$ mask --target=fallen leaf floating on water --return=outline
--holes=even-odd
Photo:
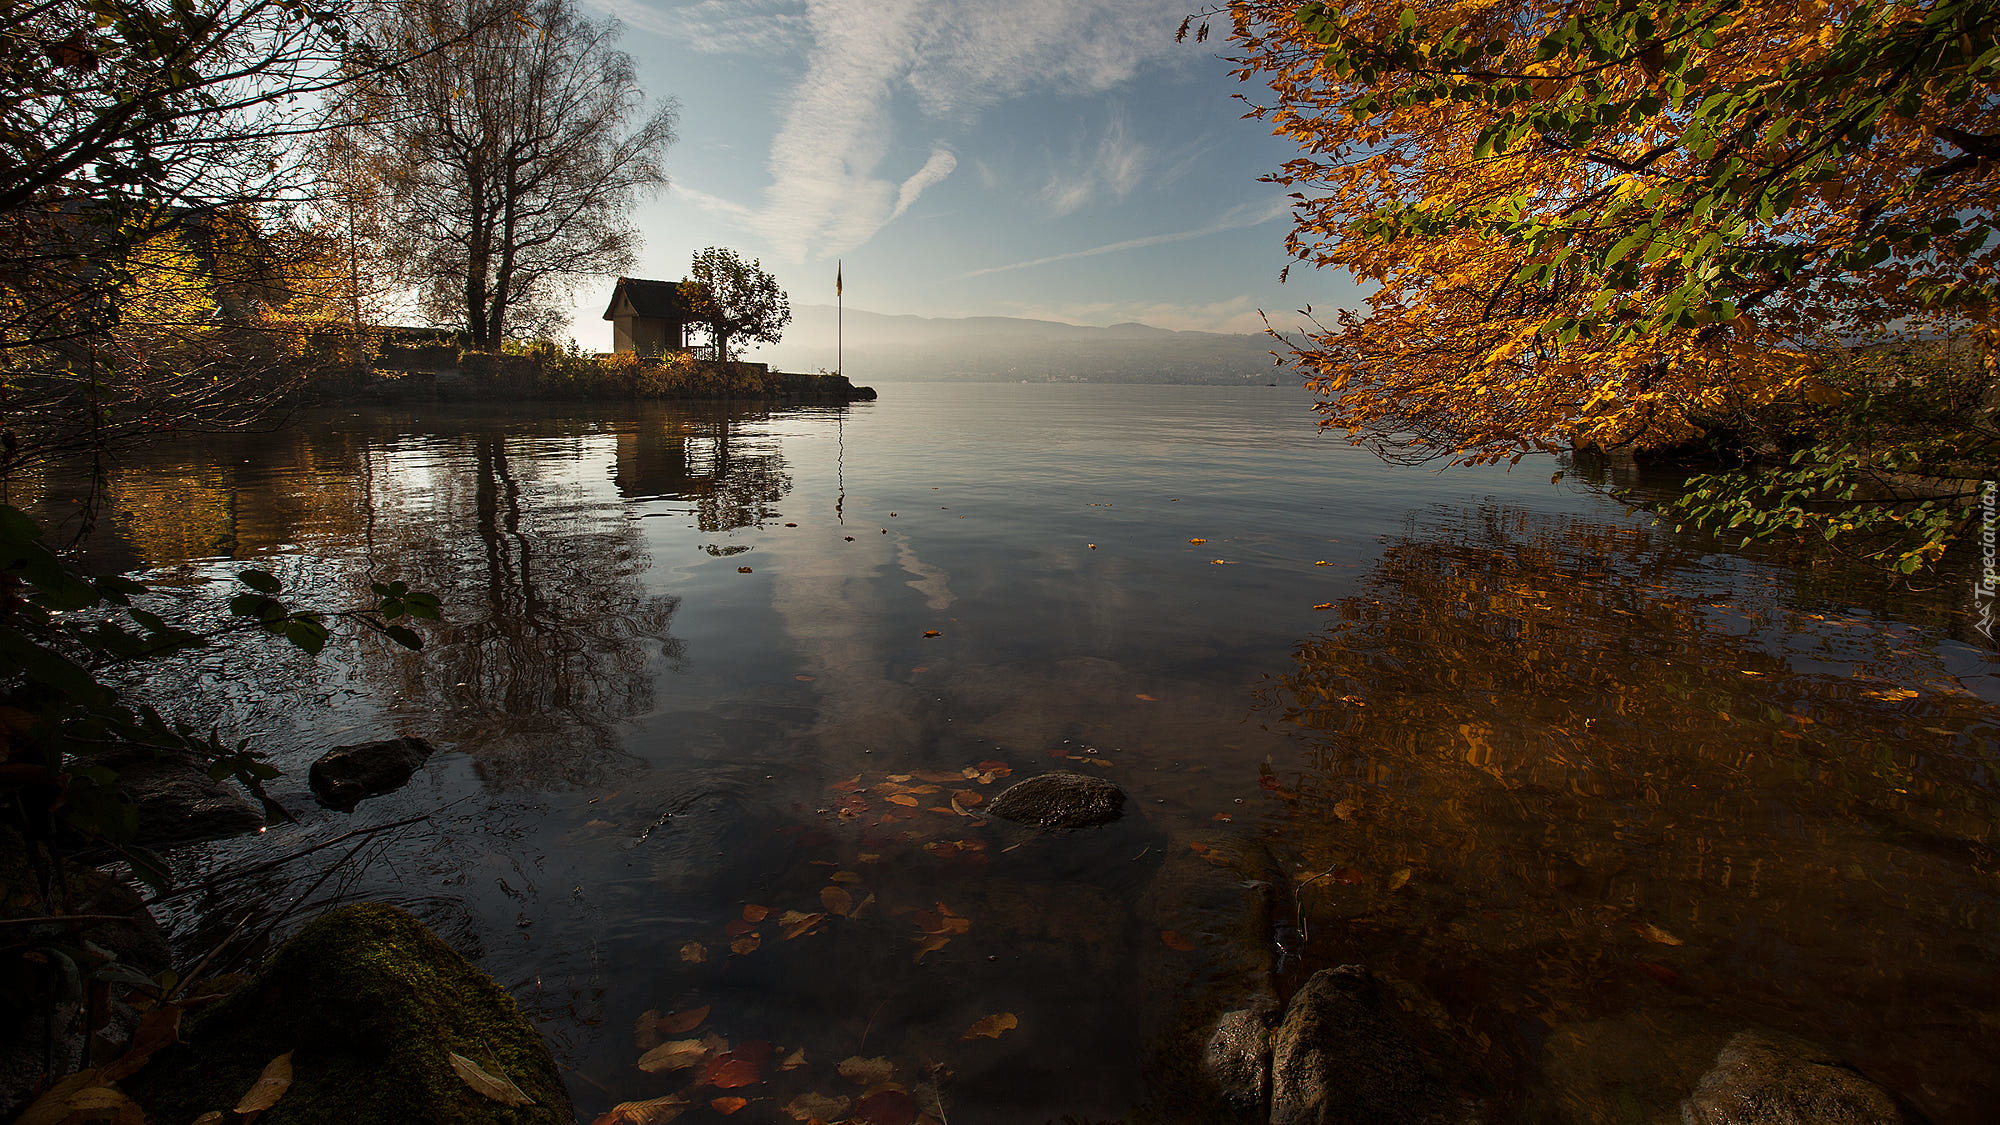
[[[845,917],[851,914],[854,906],[852,897],[849,892],[839,885],[830,885],[820,890],[820,901],[829,913]]]
[[[1019,1021],[1014,1013],[999,1013],[979,1019],[961,1036],[961,1040],[970,1040],[976,1038],[997,1038],[1006,1031],[1017,1028]]]
[[[939,951],[950,943],[950,936],[933,935],[915,939],[918,945],[917,950],[913,957],[913,962],[920,962],[929,953]]]
[[[1648,924],[1635,922],[1632,927],[1640,936],[1651,942],[1671,946],[1678,946],[1683,944],[1682,940],[1670,933],[1658,927]]]
[[[1158,700],[1152,695],[1144,693],[1138,693],[1134,695],[1138,700],[1149,702],[1157,702]]]
[[[1190,538],[1188,542],[1193,545],[1202,545],[1209,541],[1205,538],[1195,537],[1197,538]]]
[[[746,955],[756,950],[761,945],[761,936],[753,932],[737,938],[730,943],[732,953],[738,955]]]
[[[672,1095],[643,1101],[620,1103],[594,1121],[592,1125],[663,1125],[674,1120],[692,1104],[686,1099]]]
[[[1318,611],[1326,611],[1336,608],[1335,603],[1322,603],[1312,606],[1313,610]]]
[[[797,1096],[783,1108],[783,1112],[798,1121],[836,1121],[846,1119],[851,1100],[845,1096],[817,1094],[809,1092]]]
[[[692,1031],[705,1021],[711,1010],[711,1005],[704,1005],[699,1007],[676,1012],[659,1019],[658,1030],[663,1035],[680,1035]]]
[[[1164,930],[1160,932],[1161,941],[1168,947],[1180,952],[1192,952],[1195,947],[1191,941],[1174,930]]]
[[[966,808],[976,807],[984,803],[986,799],[983,794],[973,790],[953,790],[952,795],[955,802]]]
[[[1219,558],[1209,560],[1211,565],[1228,565],[1227,560]]]
[[[941,636],[941,632],[938,630],[925,630],[923,636],[927,638],[932,638]]]
[[[1397,871],[1390,876],[1387,888],[1391,891],[1396,891],[1408,883],[1413,875],[1413,869],[1406,867]]]
[[[1332,565],[1328,560],[1318,560],[1313,564],[1316,566],[1328,566]]]
[[[784,1058],[778,1067],[782,1071],[790,1071],[806,1064],[806,1056],[803,1047],[796,1049]]]
[[[753,931],[755,927],[753,923],[739,918],[728,920],[724,925],[724,929],[726,936],[733,938],[741,937]]]
[[[753,572],[752,568],[748,566],[743,566],[738,568],[737,567],[738,573],[748,574]]]
[[[687,1039],[664,1043],[648,1051],[640,1057],[637,1063],[638,1068],[649,1073],[665,1073],[687,1068],[700,1063],[708,1055],[709,1045],[702,1040]]]
[[[249,1091],[245,1093],[233,1110],[237,1114],[259,1113],[275,1105],[293,1082],[292,1060],[293,1052],[288,1051],[273,1059],[266,1065]],[[512,1083],[493,1079],[461,1056],[451,1053],[452,1068],[478,1092],[511,1105],[531,1104],[532,1099],[527,1099]],[[474,1081],[460,1065],[461,1061],[490,1082],[505,1082],[505,1088],[521,1099],[513,1102],[489,1092]]]
[[[837,1074],[861,1087],[873,1087],[889,1081],[894,1071],[894,1063],[888,1057],[869,1057],[851,1056],[837,1064]]]
[[[535,1102],[506,1076],[489,1073],[472,1060],[455,1052],[448,1052],[449,1063],[453,1071],[474,1091],[490,1099],[512,1107],[531,1105]],[[285,1086],[289,1086],[291,1079],[290,1052],[280,1058],[284,1061],[283,1080]],[[267,1067],[264,1076],[259,1079],[260,1088],[271,1075],[272,1067]],[[243,1104],[239,1104],[235,1112],[246,1112]],[[274,1093],[266,1106],[278,1100]]]
[[[712,1099],[710,1105],[717,1113],[725,1116],[732,1115],[749,1104],[748,1100],[738,1096],[728,1096]]]
[[[706,947],[701,942],[691,941],[681,945],[679,952],[680,960],[687,963],[702,963],[706,961],[707,955]]]
[[[744,921],[755,924],[762,921],[769,915],[769,907],[755,904],[747,904],[742,908],[741,915]]]
[[[906,793],[891,794],[887,799],[892,803],[906,807],[915,807],[921,804],[918,798]]]
[[[1210,846],[1204,842],[1198,841],[1191,841],[1189,845],[1190,850],[1198,854],[1203,854],[1210,851]]]
[[[843,884],[863,882],[863,878],[857,872],[843,870],[836,872],[829,877],[832,882]]]

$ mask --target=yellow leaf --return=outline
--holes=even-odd
[[[511,1107],[530,1105],[535,1102],[507,1077],[488,1072],[472,1060],[455,1052],[448,1052],[448,1060],[453,1071],[473,1090],[485,1097]],[[284,1078],[287,1087],[290,1082],[289,1052],[285,1057],[286,1063]],[[244,1112],[243,1106],[239,1105],[236,1112]],[[271,1101],[277,1100],[274,1094]]]
[[[975,1022],[960,1038],[966,1040],[983,1037],[996,1039],[1004,1032],[1018,1027],[1018,1018],[1012,1013],[1001,1013],[985,1017]]]
[[[594,1121],[592,1125],[665,1125],[679,1116],[692,1103],[675,1095],[642,1101],[620,1103]]]
[[[950,943],[950,937],[943,935],[928,935],[917,939],[918,949],[912,960],[919,963],[928,953],[940,950]]]
[[[681,946],[679,952],[680,960],[687,963],[701,963],[707,960],[707,952],[705,947],[701,942],[689,941]]]
[[[240,1114],[256,1113],[267,1109],[276,1103],[291,1085],[293,1077],[291,1061],[293,1052],[288,1051],[273,1059],[264,1067],[259,1077],[234,1108],[233,1112]]]
[[[1398,890],[1409,882],[1413,875],[1413,868],[1404,867],[1392,874],[1388,883],[1388,890],[1393,891]]]
[[[850,914],[853,908],[853,897],[840,885],[829,885],[820,892],[821,903],[829,913],[844,917]]]

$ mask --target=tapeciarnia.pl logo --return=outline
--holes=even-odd
[[[2000,530],[2000,483],[1988,482],[1983,491],[1981,502],[1981,522],[1982,572],[1980,582],[1975,592],[1975,600],[1979,612],[1978,631],[1991,642],[1995,639],[1996,602],[2000,602],[2000,547],[1996,547],[1996,530]]]

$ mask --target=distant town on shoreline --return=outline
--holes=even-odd
[[[930,318],[846,309],[836,361],[836,308],[831,305],[798,305],[781,344],[757,350],[748,357],[784,370],[832,369],[838,364],[855,381],[1081,382],[1228,385],[1295,384],[1298,376],[1274,365],[1273,351],[1283,348],[1271,335],[1175,331],[1134,323],[1097,327],[1009,317]]]

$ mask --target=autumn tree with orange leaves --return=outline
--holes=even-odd
[[[1818,448],[1806,461],[1888,480],[1891,472],[1973,477],[2000,458],[1995,369],[1995,158],[2000,156],[2000,56],[1992,0],[1520,0],[1333,4],[1240,0],[1227,6],[1239,77],[1269,85],[1250,111],[1301,148],[1271,179],[1292,189],[1296,224],[1286,243],[1297,264],[1347,270],[1371,289],[1366,310],[1343,313],[1292,344],[1320,399],[1324,422],[1391,459],[1487,462],[1573,447],[1656,449],[1778,425],[1777,456]],[[1885,448],[1880,425],[1862,424],[1857,448],[1847,407],[1886,388],[1880,365],[1854,362],[1855,350],[1895,334],[1944,355],[1916,378],[1954,419],[1944,440],[1930,426],[1918,456]],[[1841,534],[1857,497],[1818,477],[1784,494],[1786,530]],[[1929,562],[1965,523],[1964,496],[1937,496],[1933,521],[1891,561]],[[1777,494],[1743,493],[1705,514],[1724,527],[1778,501]]]

